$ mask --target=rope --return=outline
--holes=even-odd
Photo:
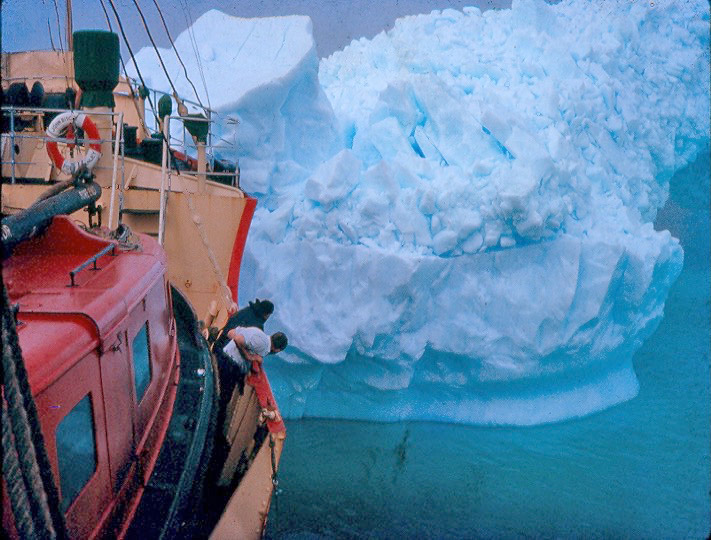
[[[152,0],[157,10],[163,25],[172,47],[178,60],[183,68],[185,77],[190,84],[200,105],[203,109],[205,108],[203,104],[200,99],[198,92],[195,86],[189,77],[188,71],[179,54],[175,46],[174,41],[171,35],[157,0]]]
[[[136,94],[131,83],[131,79],[128,75],[125,63],[122,57],[120,55],[120,60],[122,68],[132,99],[143,133],[148,133],[148,129],[145,123],[145,120],[139,108]],[[128,41],[125,34],[119,17],[112,0],[110,0],[112,3],[112,9],[122,34],[122,36],[132,58],[143,87],[147,88],[142,78]],[[104,0],[100,0],[102,8],[104,11],[108,27],[113,32]],[[158,119],[155,113],[154,107],[149,94],[148,99],[157,125],[158,123]]]
[[[52,35],[52,31],[50,23],[49,18],[47,18],[48,34],[49,37],[52,50],[56,52],[56,48],[53,39]]]
[[[149,89],[141,73],[126,35],[114,0],[109,0],[113,12],[123,39],[125,44],[134,63],[135,68],[143,89]],[[154,105],[149,92],[147,98],[154,117],[155,124],[159,125],[160,121],[156,112],[156,108]],[[170,145],[170,141],[167,141],[163,132],[159,131],[160,136],[164,143]],[[169,152],[169,158],[175,166],[175,158],[171,152]],[[129,88],[131,89],[132,95],[135,99],[135,95],[129,81]],[[128,80],[128,77],[125,66],[124,64],[123,68]],[[146,129],[144,123],[143,125],[144,129]],[[178,176],[180,173],[178,170]],[[139,112],[139,117],[141,116]]]
[[[115,0],[109,0],[113,12],[123,39],[125,44],[134,63],[134,66],[143,87],[147,89],[148,88],[135,60],[135,57],[126,35],[117,9],[115,4]],[[160,123],[156,112],[156,108],[153,103],[149,94],[147,98],[157,126]],[[124,66],[124,73],[126,73],[125,64]],[[130,82],[128,87],[131,87]]]
[[[19,462],[20,473],[25,484],[30,511],[36,522],[36,536],[43,538],[56,538],[45,494],[41,483],[41,479],[34,449],[28,428],[29,422],[23,405],[23,401],[16,375],[14,361],[15,351],[9,334],[10,318],[10,313],[4,311],[3,320],[3,386],[9,407],[9,413],[16,451],[21,458]]]
[[[196,58],[197,64],[207,99],[209,108],[211,108],[210,97],[198,48],[193,29],[194,22],[188,8],[187,3],[183,0],[181,0],[181,6],[184,13],[191,45],[193,49]]]
[[[212,249],[210,245],[200,217],[196,210],[190,193],[187,189],[181,175],[178,170],[178,176],[183,184],[183,192],[186,196],[186,200],[194,222],[196,226],[202,242],[207,252],[216,277],[223,291],[223,300],[227,308],[231,308],[234,301],[230,290]],[[147,87],[138,67],[124,31],[114,0],[109,0],[123,38],[126,45],[133,60],[136,71],[143,86]],[[156,52],[170,84],[176,95],[178,94],[169,76],[148,28],[144,17],[136,0],[134,0],[147,32]],[[161,131],[161,137],[166,145],[170,142],[165,139],[165,136]],[[148,99],[152,109],[155,111],[155,109],[149,95]],[[169,151],[169,157],[174,160],[174,156]],[[156,122],[158,125],[158,120],[156,117]]]
[[[56,0],[53,0],[57,22],[58,36],[60,50],[64,50],[63,42],[62,39],[61,34],[61,30],[62,26],[61,26],[59,14],[58,5]]]
[[[7,292],[3,282],[2,286],[3,316],[2,320],[3,376],[3,390],[8,409],[16,451],[20,457],[19,464],[28,494],[29,507],[33,517],[38,538],[68,538],[63,516],[59,508],[59,495],[55,485],[50,462],[45,448],[37,411],[31,392],[16,331],[14,318],[9,308],[10,304]]]
[[[140,7],[137,0],[133,0],[149,39],[155,51],[162,68],[171,87],[176,96],[178,93],[172,81],[155,42],[149,29],[147,23]]]
[[[216,278],[222,290],[223,298],[222,298],[226,308],[230,309],[234,303],[232,293],[227,284],[226,280],[215,255],[210,245],[208,237],[203,224],[202,220],[195,207],[192,195],[187,189],[182,175],[178,174],[182,185],[183,193],[185,194],[187,203],[191,214],[192,220],[196,227],[204,247],[207,252],[210,261]]]
[[[19,459],[12,434],[12,428],[7,403],[3,397],[2,402],[2,443],[3,453],[2,462],[3,474],[8,490],[8,496],[13,513],[16,528],[22,538],[34,538],[36,535],[25,487],[21,472],[19,470]]]
[[[277,531],[278,529],[278,519],[279,515],[278,500],[279,490],[278,486],[279,482],[277,472],[274,437],[272,433],[269,433],[269,443],[271,454],[272,476],[273,491],[274,509],[275,525],[277,525]]]
[[[100,3],[106,19],[107,26],[110,32],[113,32],[113,29],[110,20],[108,12],[104,3],[104,0],[100,0]]]

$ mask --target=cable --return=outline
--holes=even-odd
[[[133,61],[138,76],[143,87],[147,89],[148,87],[139,69],[126,35],[117,9],[115,4],[115,0],[109,0],[122,36]],[[156,113],[156,107],[154,106],[149,93],[147,97],[157,126],[160,122],[160,121]],[[180,176],[180,171],[177,167],[175,157],[171,151],[168,154],[171,161],[176,170],[177,175]],[[159,134],[164,143],[169,145],[171,143],[165,139],[165,135],[161,130]]]
[[[200,75],[204,90],[205,90],[209,108],[211,109],[209,91],[204,74],[202,63],[196,40],[194,35],[193,26],[194,22],[190,13],[187,3],[181,0],[181,7],[184,13],[190,42],[197,61],[198,71]]]
[[[50,41],[51,46],[53,51],[56,51],[56,47],[55,47],[52,36],[52,32],[50,22],[48,17],[47,21],[48,29],[48,34]]]
[[[144,88],[148,88],[135,60],[135,57],[129,43],[122,24],[115,4],[115,0],[109,0],[111,6],[120,31],[135,67],[138,76]],[[159,121],[155,108],[149,94],[147,98],[157,126]],[[126,67],[124,63],[124,72]],[[162,139],[164,137],[161,132]]]
[[[60,50],[64,50],[64,48],[61,35],[61,25],[59,15],[58,6],[56,0],[53,0],[56,15],[57,19],[58,30],[58,34]]]
[[[145,124],[145,121],[138,108],[137,97],[132,85],[126,69],[126,66],[121,56],[119,56],[124,75],[131,95],[132,101],[136,109],[137,115],[142,128],[144,133],[147,132],[147,128]],[[107,24],[109,30],[113,32],[113,29],[111,24],[109,15],[105,5],[104,0],[100,0],[100,3],[105,15]]]
[[[135,5],[143,24],[150,41],[155,51],[162,68],[171,87],[175,95],[178,95],[177,89],[175,87],[160,54],[157,46],[148,27],[146,20],[138,3],[138,0],[133,0],[134,5]]]
[[[100,3],[105,15],[106,20],[109,31],[113,32],[112,26],[111,24],[109,15],[105,5],[104,0],[100,0]]]
[[[196,98],[200,105],[203,109],[205,108],[203,104],[200,99],[198,92],[195,86],[189,77],[188,71],[179,54],[169,30],[157,0],[152,0],[157,10],[173,49],[178,60],[183,68],[185,75],[185,77],[192,87],[195,94]]]
[[[222,273],[213,251],[210,246],[208,239],[193,203],[192,196],[185,186],[179,170],[176,170],[177,174],[183,183],[183,192],[186,197],[186,201],[193,217],[193,219],[205,248],[207,249],[209,258],[218,281],[222,287],[225,295],[226,305],[230,305],[233,301],[232,294]],[[115,0],[109,0],[120,30],[127,47],[136,67],[136,71],[144,87],[147,87],[136,62],[128,41],[115,5]],[[136,0],[133,1],[136,6],[142,19],[147,32],[171,85],[176,95],[178,94],[167,72],[153,40],[144,17]],[[168,151],[168,155],[175,166],[175,158],[172,152]],[[165,144],[169,144],[165,137],[165,135],[161,130],[160,134]],[[149,102],[155,114],[155,110],[149,96]],[[159,123],[157,117],[155,122]]]

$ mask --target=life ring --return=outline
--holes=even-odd
[[[99,131],[91,119],[85,113],[68,111],[57,115],[51,122],[46,131],[49,139],[46,145],[48,154],[53,164],[65,174],[74,175],[82,169],[91,171],[101,156],[101,145]],[[79,128],[84,131],[89,147],[83,157],[78,159],[65,159],[58,147],[58,140],[66,137],[68,131],[74,127]]]

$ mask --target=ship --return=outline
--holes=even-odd
[[[67,51],[31,51],[2,54],[2,176],[3,424],[2,533],[9,538],[261,538],[278,481],[278,467],[286,432],[265,371],[256,365],[242,388],[235,391],[226,410],[220,410],[220,373],[211,349],[210,327],[219,327],[236,308],[241,259],[257,200],[240,189],[238,164],[221,159],[211,144],[214,112],[176,94],[162,94],[120,72],[119,36],[110,30],[72,30],[71,2],[67,2]],[[154,121],[146,121],[146,109],[154,114]]]

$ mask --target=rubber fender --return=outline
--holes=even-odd
[[[29,95],[29,102],[32,107],[41,107],[43,104],[45,96],[45,92],[44,87],[40,81],[36,81],[33,85]]]
[[[5,96],[6,104],[10,106],[21,107],[29,106],[30,101],[30,94],[25,82],[17,82],[10,85]]]

